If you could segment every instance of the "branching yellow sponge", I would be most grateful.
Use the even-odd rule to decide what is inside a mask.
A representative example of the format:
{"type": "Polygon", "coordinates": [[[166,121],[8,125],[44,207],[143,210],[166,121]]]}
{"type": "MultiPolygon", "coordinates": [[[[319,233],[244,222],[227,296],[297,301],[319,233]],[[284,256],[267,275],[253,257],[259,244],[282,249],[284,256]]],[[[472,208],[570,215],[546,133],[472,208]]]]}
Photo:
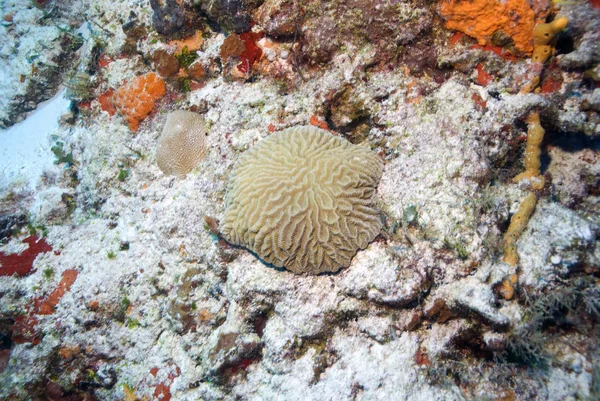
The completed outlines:
{"type": "Polygon", "coordinates": [[[517,265],[519,259],[518,256],[516,243],[519,237],[526,225],[535,207],[537,200],[535,194],[530,193],[521,203],[517,212],[513,215],[508,229],[504,236],[504,252],[503,261],[513,266],[517,265]]]}
{"type": "Polygon", "coordinates": [[[521,93],[532,93],[534,90],[539,91],[538,85],[539,85],[543,68],[543,63],[551,56],[555,53],[556,38],[557,34],[567,26],[568,18],[560,17],[551,22],[536,25],[533,34],[534,48],[531,60],[532,60],[533,64],[530,72],[534,74],[529,83],[528,83],[522,88],[521,93]]]}
{"type": "Polygon", "coordinates": [[[551,22],[537,25],[534,29],[534,49],[531,61],[544,63],[554,52],[555,43],[553,43],[556,35],[566,27],[568,22],[568,18],[560,17],[551,22]]]}
{"type": "Polygon", "coordinates": [[[541,144],[543,140],[545,132],[540,123],[539,112],[532,112],[527,119],[528,127],[528,131],[527,144],[525,152],[525,171],[515,177],[512,181],[516,183],[524,179],[528,179],[531,183],[531,187],[536,190],[539,190],[543,188],[545,184],[545,180],[541,173],[541,163],[540,159],[541,151],[541,144]]]}

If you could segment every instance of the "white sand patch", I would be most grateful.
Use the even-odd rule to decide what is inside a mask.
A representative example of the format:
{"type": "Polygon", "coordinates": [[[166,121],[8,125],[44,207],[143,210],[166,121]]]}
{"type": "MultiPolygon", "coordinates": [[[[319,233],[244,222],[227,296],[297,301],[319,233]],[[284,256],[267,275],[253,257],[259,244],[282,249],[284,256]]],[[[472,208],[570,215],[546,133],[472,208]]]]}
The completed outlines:
{"type": "Polygon", "coordinates": [[[59,128],[59,117],[69,108],[70,100],[65,98],[65,91],[61,90],[55,97],[44,103],[39,105],[36,111],[23,121],[7,129],[0,129],[0,196],[11,189],[33,190],[37,186],[40,177],[45,169],[53,164],[55,157],[51,151],[52,143],[50,136],[59,128]]]}

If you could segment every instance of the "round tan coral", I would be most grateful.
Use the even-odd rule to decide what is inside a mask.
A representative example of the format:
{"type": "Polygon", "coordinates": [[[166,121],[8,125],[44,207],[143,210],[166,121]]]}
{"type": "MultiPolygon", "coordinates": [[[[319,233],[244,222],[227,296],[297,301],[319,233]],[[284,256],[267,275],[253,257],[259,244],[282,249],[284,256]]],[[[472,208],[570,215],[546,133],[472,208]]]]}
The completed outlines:
{"type": "Polygon", "coordinates": [[[265,138],[242,155],[235,165],[228,184],[225,205],[226,209],[220,228],[222,234],[230,243],[248,248],[264,261],[277,267],[283,267],[295,273],[319,274],[325,272],[334,272],[349,265],[352,258],[359,249],[364,249],[380,232],[381,220],[375,204],[375,191],[382,174],[383,162],[377,155],[368,149],[357,146],[324,130],[309,126],[286,129],[265,138]]]}
{"type": "Polygon", "coordinates": [[[161,135],[158,140],[158,144],[156,152],[156,160],[159,167],[165,175],[169,175],[184,176],[197,166],[204,156],[206,149],[206,130],[204,119],[199,115],[190,111],[176,110],[169,114],[166,121],[161,135]]]}

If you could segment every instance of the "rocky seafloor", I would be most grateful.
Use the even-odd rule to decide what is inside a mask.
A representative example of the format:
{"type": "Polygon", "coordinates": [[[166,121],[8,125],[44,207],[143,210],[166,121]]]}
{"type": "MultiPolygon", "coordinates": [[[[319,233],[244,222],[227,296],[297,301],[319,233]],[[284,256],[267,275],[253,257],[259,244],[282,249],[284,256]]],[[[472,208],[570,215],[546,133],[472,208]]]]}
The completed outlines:
{"type": "MultiPolygon", "coordinates": [[[[15,142],[3,139],[40,103],[58,95],[72,101],[49,132],[44,121],[37,127],[45,144],[38,150],[52,160],[39,177],[11,175],[0,189],[0,400],[596,400],[600,398],[600,245],[600,5],[599,1],[491,0],[312,0],[52,1],[0,0],[0,125],[0,148],[15,142]],[[244,248],[229,246],[219,234],[218,221],[223,217],[227,183],[237,157],[273,132],[300,125],[320,126],[378,154],[385,162],[376,202],[384,225],[379,235],[338,274],[301,275],[268,266],[244,248]],[[179,108],[201,114],[206,124],[206,156],[184,177],[165,175],[156,164],[155,149],[168,113],[179,108]],[[538,112],[545,135],[538,149],[543,185],[512,179],[529,167],[530,114],[538,112]],[[548,44],[549,56],[545,63],[535,62],[534,26],[563,17],[569,22],[548,44]],[[537,203],[516,241],[517,263],[505,263],[507,236],[524,200],[533,196],[537,203]],[[165,89],[147,102],[148,89],[139,89],[130,83],[152,73],[165,89]]],[[[1,175],[17,161],[3,158],[1,175]]]]}

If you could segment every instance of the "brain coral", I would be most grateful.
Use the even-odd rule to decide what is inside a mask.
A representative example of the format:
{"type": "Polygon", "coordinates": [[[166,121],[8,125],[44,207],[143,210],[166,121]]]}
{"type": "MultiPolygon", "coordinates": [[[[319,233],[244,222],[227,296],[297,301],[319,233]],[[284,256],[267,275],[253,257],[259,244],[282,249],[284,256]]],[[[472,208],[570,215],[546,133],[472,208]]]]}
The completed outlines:
{"type": "Polygon", "coordinates": [[[156,160],[159,167],[165,175],[171,175],[184,176],[194,168],[196,167],[205,154],[206,148],[205,138],[206,132],[204,120],[200,115],[189,111],[177,110],[169,114],[166,121],[161,135],[158,140],[158,144],[156,152],[156,160]]]}
{"type": "Polygon", "coordinates": [[[246,247],[265,261],[277,267],[283,267],[295,273],[319,274],[325,272],[335,272],[348,265],[358,249],[364,249],[380,231],[381,221],[375,205],[375,189],[382,175],[383,163],[379,157],[368,149],[356,146],[317,127],[303,126],[283,130],[264,139],[243,154],[235,164],[227,189],[224,217],[220,226],[221,233],[230,243],[246,247]]]}

